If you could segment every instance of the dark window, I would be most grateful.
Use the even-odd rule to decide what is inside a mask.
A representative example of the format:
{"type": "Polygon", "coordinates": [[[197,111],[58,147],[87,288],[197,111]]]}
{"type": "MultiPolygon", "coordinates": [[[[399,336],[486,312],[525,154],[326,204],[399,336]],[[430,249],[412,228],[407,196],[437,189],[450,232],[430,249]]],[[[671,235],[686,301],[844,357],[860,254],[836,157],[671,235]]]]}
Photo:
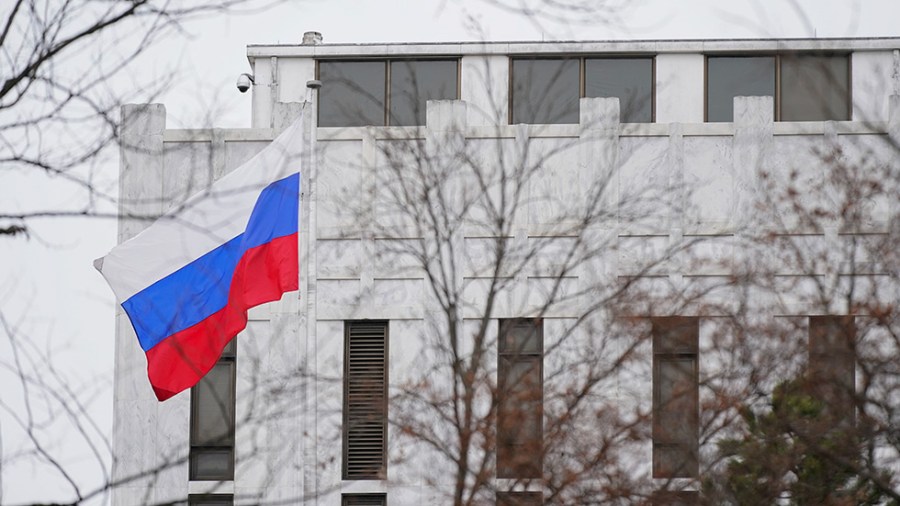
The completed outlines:
{"type": "Polygon", "coordinates": [[[733,99],[737,96],[772,96],[774,100],[774,118],[778,121],[808,121],[845,120],[850,119],[849,55],[784,54],[760,56],[707,56],[706,111],[707,122],[733,122],[733,99]]]}
{"type": "Polygon", "coordinates": [[[805,121],[848,120],[850,116],[849,73],[849,56],[792,55],[781,57],[781,121],[805,121]]]}
{"type": "Polygon", "coordinates": [[[855,325],[853,316],[816,316],[809,319],[809,362],[808,373],[813,395],[822,400],[826,413],[833,422],[838,424],[853,423],[855,416],[854,400],[855,392],[855,325]]]}
{"type": "Polygon", "coordinates": [[[385,61],[320,61],[318,65],[319,77],[323,85],[319,93],[319,126],[327,127],[344,126],[384,125],[385,99],[385,61]]]}
{"type": "Polygon", "coordinates": [[[392,125],[424,125],[426,100],[458,99],[458,60],[454,59],[439,60],[410,60],[318,61],[318,75],[323,84],[319,94],[318,125],[324,127],[377,126],[392,125]]]}
{"type": "Polygon", "coordinates": [[[585,97],[617,97],[620,101],[620,121],[624,123],[648,123],[653,121],[653,60],[649,58],[633,58],[597,59],[590,58],[585,60],[585,97]]]}
{"type": "Polygon", "coordinates": [[[341,502],[342,506],[386,506],[386,494],[343,494],[341,502]]]}
{"type": "Polygon", "coordinates": [[[426,125],[426,102],[430,100],[457,99],[457,61],[436,61],[399,60],[390,62],[390,124],[402,126],[426,125]]]}
{"type": "Polygon", "coordinates": [[[653,98],[654,80],[653,57],[627,58],[517,58],[512,60],[511,95],[511,123],[546,124],[579,124],[579,97],[617,97],[620,101],[620,121],[625,122],[653,122],[653,98]]]}
{"type": "Polygon", "coordinates": [[[500,321],[499,335],[498,374],[497,476],[501,478],[537,478],[541,476],[543,447],[542,438],[542,406],[543,400],[542,377],[542,364],[543,344],[542,321],[538,319],[513,319],[500,321]]]}
{"type": "Polygon", "coordinates": [[[234,476],[235,385],[236,359],[236,341],[234,338],[224,349],[220,359],[205,377],[191,389],[190,453],[189,474],[191,480],[232,480],[234,476]]]}
{"type": "Polygon", "coordinates": [[[698,503],[699,494],[695,491],[659,491],[654,493],[651,499],[651,506],[692,506],[698,503]]]}
{"type": "Polygon", "coordinates": [[[345,348],[343,436],[344,452],[343,479],[386,479],[387,399],[387,377],[388,323],[381,321],[355,321],[345,323],[345,348]]]}
{"type": "Polygon", "coordinates": [[[698,473],[699,398],[698,393],[698,319],[690,317],[667,317],[652,319],[653,353],[653,472],[654,478],[696,477],[698,473]]]}
{"type": "Polygon", "coordinates": [[[707,61],[707,122],[733,122],[733,99],[737,96],[770,96],[775,97],[775,56],[761,56],[759,57],[709,57],[707,61]]]}
{"type": "Polygon", "coordinates": [[[234,502],[233,495],[229,494],[190,494],[188,500],[188,506],[233,506],[234,502]]]}
{"type": "Polygon", "coordinates": [[[543,503],[543,494],[540,492],[497,492],[497,506],[541,506],[543,503]]]}
{"type": "Polygon", "coordinates": [[[579,71],[580,63],[578,59],[514,59],[512,68],[513,82],[512,102],[513,106],[512,123],[544,124],[579,123],[579,71]]]}

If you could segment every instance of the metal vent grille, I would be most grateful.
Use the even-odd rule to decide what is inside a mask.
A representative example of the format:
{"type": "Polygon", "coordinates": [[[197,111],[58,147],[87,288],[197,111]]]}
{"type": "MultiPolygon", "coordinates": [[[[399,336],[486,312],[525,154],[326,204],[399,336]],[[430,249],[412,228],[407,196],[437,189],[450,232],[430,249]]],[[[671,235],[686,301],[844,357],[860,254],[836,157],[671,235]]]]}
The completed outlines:
{"type": "MultiPolygon", "coordinates": [[[[343,479],[382,479],[386,477],[386,469],[387,351],[387,322],[366,322],[348,322],[345,326],[344,442],[344,458],[343,479]]],[[[357,504],[384,504],[378,503],[352,503],[357,504]]]]}
{"type": "Polygon", "coordinates": [[[386,506],[386,494],[346,494],[342,496],[342,506],[386,506]]]}

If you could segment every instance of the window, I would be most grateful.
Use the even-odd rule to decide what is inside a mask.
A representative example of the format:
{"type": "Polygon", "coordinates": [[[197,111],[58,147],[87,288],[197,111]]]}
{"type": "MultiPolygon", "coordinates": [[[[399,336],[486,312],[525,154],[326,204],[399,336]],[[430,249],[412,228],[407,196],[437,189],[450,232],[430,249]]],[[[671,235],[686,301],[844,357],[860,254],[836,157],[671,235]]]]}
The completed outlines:
{"type": "Polygon", "coordinates": [[[543,503],[543,496],[541,492],[497,492],[497,506],[541,506],[543,503]]]}
{"type": "Polygon", "coordinates": [[[699,494],[695,491],[656,491],[651,498],[651,506],[691,506],[697,504],[699,500],[699,494]]]}
{"type": "MultiPolygon", "coordinates": [[[[191,480],[232,480],[234,476],[235,387],[236,357],[236,338],[225,347],[219,360],[206,376],[191,389],[190,449],[189,476],[191,480]]],[[[197,503],[201,504],[220,504],[218,503],[197,503]]]]}
{"type": "Polygon", "coordinates": [[[542,405],[543,401],[542,378],[542,364],[543,342],[542,321],[538,319],[513,319],[500,321],[498,351],[498,387],[497,474],[498,478],[537,478],[541,477],[543,444],[542,437],[542,405]]]}
{"type": "Polygon", "coordinates": [[[809,318],[809,358],[808,375],[813,395],[822,400],[827,414],[834,423],[852,423],[855,419],[854,397],[855,391],[855,325],[853,316],[815,316],[809,318]]]}
{"type": "Polygon", "coordinates": [[[318,124],[323,127],[375,126],[394,125],[404,126],[425,124],[426,101],[430,100],[455,99],[459,98],[458,69],[458,59],[415,60],[399,59],[395,60],[331,61],[318,61],[318,75],[323,84],[319,93],[318,124]]]}
{"type": "Polygon", "coordinates": [[[344,458],[343,463],[343,479],[386,479],[387,391],[388,323],[383,321],[355,321],[345,323],[345,347],[343,433],[344,458]]]}
{"type": "Polygon", "coordinates": [[[733,122],[733,99],[737,96],[770,96],[775,97],[775,56],[761,56],[759,57],[708,57],[707,62],[707,122],[733,122]]]}
{"type": "Polygon", "coordinates": [[[620,120],[625,123],[652,122],[654,114],[653,88],[654,76],[653,57],[625,58],[517,58],[512,60],[512,88],[511,123],[548,124],[579,124],[579,98],[584,97],[617,97],[620,101],[620,120]]]}
{"type": "Polygon", "coordinates": [[[512,79],[513,84],[512,101],[512,123],[546,124],[579,123],[579,98],[580,62],[576,59],[514,59],[512,65],[512,79]]]}
{"type": "Polygon", "coordinates": [[[737,96],[774,96],[774,118],[779,121],[807,121],[846,120],[850,118],[849,55],[787,54],[782,55],[748,56],[707,56],[706,119],[711,122],[733,122],[733,99],[737,96]]]}
{"type": "Polygon", "coordinates": [[[850,120],[849,56],[844,55],[838,56],[818,55],[798,55],[780,58],[780,121],[807,121],[850,120]]]}
{"type": "Polygon", "coordinates": [[[612,58],[608,59],[585,59],[584,97],[617,97],[620,101],[620,120],[624,123],[649,123],[653,121],[653,85],[654,79],[653,58],[612,58]]]}
{"type": "Polygon", "coordinates": [[[652,319],[653,357],[653,477],[658,478],[696,477],[698,473],[699,397],[698,392],[698,340],[699,328],[698,319],[693,317],[666,317],[652,319]]]}
{"type": "Polygon", "coordinates": [[[341,504],[343,506],[386,506],[386,494],[343,494],[341,504]]]}
{"type": "Polygon", "coordinates": [[[229,494],[190,494],[188,500],[188,506],[233,506],[234,502],[233,495],[229,494]]]}

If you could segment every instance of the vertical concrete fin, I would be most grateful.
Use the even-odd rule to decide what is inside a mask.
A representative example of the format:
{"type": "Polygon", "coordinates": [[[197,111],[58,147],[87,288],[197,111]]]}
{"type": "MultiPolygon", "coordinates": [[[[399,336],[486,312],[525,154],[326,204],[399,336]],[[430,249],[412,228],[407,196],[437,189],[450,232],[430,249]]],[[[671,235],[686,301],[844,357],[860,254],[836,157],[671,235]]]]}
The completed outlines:
{"type": "Polygon", "coordinates": [[[773,96],[747,97],[740,96],[734,98],[734,125],[733,152],[735,195],[733,214],[736,229],[742,228],[748,224],[754,214],[753,209],[758,196],[761,175],[769,171],[767,157],[773,142],[774,118],[773,96]]]}
{"type": "Polygon", "coordinates": [[[119,198],[119,212],[120,216],[118,239],[120,243],[132,237],[149,225],[163,211],[163,133],[165,129],[166,115],[165,107],[161,104],[129,105],[121,107],[119,198]]]}

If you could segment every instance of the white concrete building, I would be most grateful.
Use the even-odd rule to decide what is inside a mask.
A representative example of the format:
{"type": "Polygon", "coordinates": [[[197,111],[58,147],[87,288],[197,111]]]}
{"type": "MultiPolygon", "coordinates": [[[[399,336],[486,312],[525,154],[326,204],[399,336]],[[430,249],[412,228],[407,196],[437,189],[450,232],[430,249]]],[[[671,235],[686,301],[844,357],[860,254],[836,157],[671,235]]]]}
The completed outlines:
{"type": "MultiPolygon", "coordinates": [[[[121,214],[161,214],[249,158],[296,118],[308,98],[310,145],[302,162],[301,290],[250,311],[250,322],[216,372],[217,388],[183,394],[158,404],[146,380],[144,357],[125,314],[117,315],[114,445],[114,505],[191,500],[198,504],[453,504],[457,469],[420,430],[432,419],[436,438],[453,441],[452,425],[409,395],[417,389],[451,404],[452,374],[429,368],[445,356],[449,322],[456,322],[462,348],[480,349],[468,340],[485,337],[483,371],[471,409],[487,442],[468,451],[474,463],[464,488],[486,504],[512,490],[520,504],[612,501],[613,471],[623,473],[621,503],[641,503],[660,490],[679,491],[678,500],[693,501],[703,479],[717,464],[715,441],[734,430],[735,405],[711,409],[730,390],[736,397],[767,390],[817,359],[807,335],[851,328],[856,338],[898,331],[896,320],[876,318],[874,308],[898,303],[897,264],[897,227],[900,124],[900,38],[842,39],[395,44],[324,44],[312,33],[303,45],[251,45],[253,119],[249,129],[168,130],[163,105],[134,105],[122,110],[121,214]],[[759,346],[785,362],[750,365],[770,374],[756,379],[728,376],[760,333],[772,338],[777,327],[785,333],[759,346]],[[572,389],[595,380],[582,401],[597,409],[572,408],[572,389]],[[221,421],[211,391],[237,401],[221,421]],[[524,378],[527,387],[490,387],[504,377],[524,378]],[[610,369],[595,377],[585,370],[606,360],[610,369]],[[530,448],[534,435],[559,439],[530,448]],[[621,446],[594,454],[592,442],[621,446]],[[501,243],[509,256],[494,269],[501,243]],[[578,467],[571,484],[561,477],[578,467]],[[632,423],[628,437],[616,430],[632,423]]],[[[852,355],[822,363],[861,390],[873,376],[859,372],[868,351],[858,342],[852,355]]],[[[879,375],[863,398],[887,402],[883,412],[855,405],[888,428],[895,423],[896,393],[879,375]]],[[[148,223],[122,218],[118,240],[130,238],[148,223]]],[[[880,448],[878,464],[897,471],[896,448],[880,448]]],[[[897,356],[896,343],[885,341],[879,356],[897,356]]]]}

